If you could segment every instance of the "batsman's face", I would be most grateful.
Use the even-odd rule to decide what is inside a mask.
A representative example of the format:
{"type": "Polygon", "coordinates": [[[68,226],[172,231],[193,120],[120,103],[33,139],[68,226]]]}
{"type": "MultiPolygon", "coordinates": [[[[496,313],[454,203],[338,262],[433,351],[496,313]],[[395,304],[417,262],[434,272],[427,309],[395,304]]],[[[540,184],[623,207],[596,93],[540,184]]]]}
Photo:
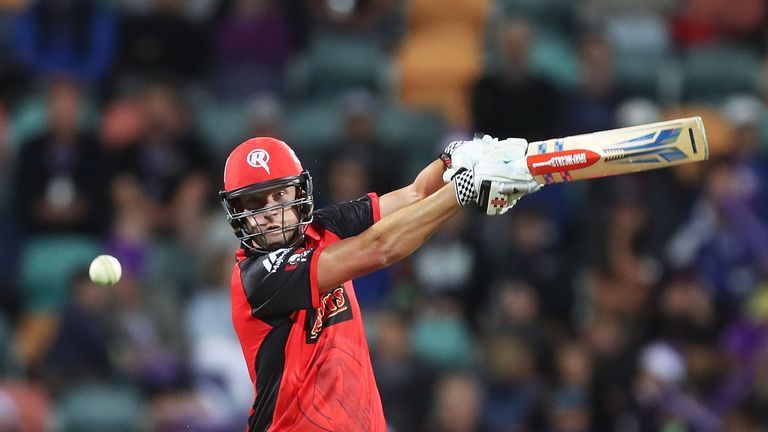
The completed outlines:
{"type": "Polygon", "coordinates": [[[291,241],[297,233],[298,228],[290,226],[297,224],[299,220],[298,210],[295,206],[285,207],[280,206],[295,200],[297,191],[295,186],[284,186],[252,194],[241,198],[241,206],[245,209],[256,211],[264,209],[270,209],[247,217],[247,223],[252,233],[275,231],[265,235],[257,236],[255,239],[259,246],[266,249],[270,249],[285,245],[291,241]],[[292,227],[285,230],[281,229],[284,227],[292,227]]]}

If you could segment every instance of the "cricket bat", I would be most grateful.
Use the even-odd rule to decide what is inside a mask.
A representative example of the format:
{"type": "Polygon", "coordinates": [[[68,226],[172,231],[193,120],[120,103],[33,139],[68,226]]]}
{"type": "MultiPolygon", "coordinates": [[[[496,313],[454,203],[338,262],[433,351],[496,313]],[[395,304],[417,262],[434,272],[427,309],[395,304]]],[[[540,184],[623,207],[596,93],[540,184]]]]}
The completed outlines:
{"type": "MultiPolygon", "coordinates": [[[[703,122],[699,116],[692,117],[546,140],[529,143],[526,155],[526,164],[535,181],[540,185],[569,182],[650,170],[706,160],[710,155],[703,122]]],[[[519,192],[530,192],[534,190],[519,190],[520,184],[497,182],[484,182],[480,192],[479,201],[488,214],[497,214],[505,212],[509,205],[506,195],[519,192]]]]}
{"type": "Polygon", "coordinates": [[[681,164],[703,161],[709,157],[709,151],[704,126],[699,116],[648,124],[534,142],[530,143],[526,154],[527,166],[537,182],[541,184],[561,183],[663,168],[681,164]]]}

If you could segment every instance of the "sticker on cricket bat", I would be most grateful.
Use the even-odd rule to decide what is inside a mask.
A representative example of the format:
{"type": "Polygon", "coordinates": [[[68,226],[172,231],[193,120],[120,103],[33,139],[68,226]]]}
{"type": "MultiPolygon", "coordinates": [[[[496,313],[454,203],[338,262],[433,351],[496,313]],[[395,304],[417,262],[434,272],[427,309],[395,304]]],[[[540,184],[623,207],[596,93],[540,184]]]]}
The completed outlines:
{"type": "Polygon", "coordinates": [[[527,158],[528,167],[532,175],[540,175],[568,170],[582,169],[592,165],[600,159],[600,155],[590,150],[585,150],[579,149],[577,150],[570,150],[538,155],[532,155],[527,158]]]}
{"type": "Polygon", "coordinates": [[[699,116],[603,131],[529,143],[527,154],[527,166],[538,183],[545,184],[568,182],[668,167],[685,163],[698,162],[708,159],[709,151],[703,123],[699,116]]]}

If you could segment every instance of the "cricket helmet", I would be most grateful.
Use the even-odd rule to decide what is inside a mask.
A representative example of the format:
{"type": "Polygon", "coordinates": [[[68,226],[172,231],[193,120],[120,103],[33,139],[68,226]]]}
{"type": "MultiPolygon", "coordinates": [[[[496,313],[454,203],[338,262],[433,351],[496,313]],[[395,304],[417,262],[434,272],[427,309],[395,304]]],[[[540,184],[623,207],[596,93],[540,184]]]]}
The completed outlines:
{"type": "Polygon", "coordinates": [[[228,222],[244,248],[259,251],[270,251],[260,240],[272,232],[283,232],[284,244],[275,247],[291,246],[301,241],[305,230],[312,221],[314,205],[312,194],[313,189],[311,176],[302,166],[294,151],[283,141],[268,137],[259,137],[246,140],[233,150],[227,158],[224,171],[224,188],[218,193],[226,213],[228,222]],[[287,186],[296,186],[296,195],[294,200],[261,208],[247,208],[240,204],[246,197],[287,186]],[[265,229],[258,222],[254,228],[246,221],[249,217],[278,210],[284,216],[279,228],[265,229]],[[296,207],[298,215],[298,223],[285,225],[284,220],[285,211],[296,207]]]}

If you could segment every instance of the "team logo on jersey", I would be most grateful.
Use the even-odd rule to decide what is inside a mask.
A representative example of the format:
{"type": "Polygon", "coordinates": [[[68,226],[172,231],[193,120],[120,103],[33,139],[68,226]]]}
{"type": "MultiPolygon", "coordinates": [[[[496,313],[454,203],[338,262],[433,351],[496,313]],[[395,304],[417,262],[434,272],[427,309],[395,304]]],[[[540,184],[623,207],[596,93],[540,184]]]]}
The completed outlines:
{"type": "Polygon", "coordinates": [[[299,263],[302,263],[307,261],[310,254],[315,248],[310,248],[305,250],[300,248],[295,250],[293,255],[288,258],[285,268],[286,271],[288,271],[296,269],[299,263]]]}
{"type": "Polygon", "coordinates": [[[270,157],[269,153],[262,149],[255,149],[247,154],[246,160],[249,165],[255,168],[262,168],[269,174],[271,174],[268,164],[270,157]]]}
{"type": "Polygon", "coordinates": [[[267,255],[262,262],[262,264],[269,273],[273,273],[277,271],[280,266],[283,262],[286,254],[291,250],[287,248],[283,248],[272,252],[267,255]]]}
{"type": "Polygon", "coordinates": [[[324,328],[352,319],[352,313],[350,301],[343,285],[327,292],[321,296],[321,306],[313,311],[308,311],[307,315],[306,330],[306,342],[311,344],[316,343],[324,328]]]}

